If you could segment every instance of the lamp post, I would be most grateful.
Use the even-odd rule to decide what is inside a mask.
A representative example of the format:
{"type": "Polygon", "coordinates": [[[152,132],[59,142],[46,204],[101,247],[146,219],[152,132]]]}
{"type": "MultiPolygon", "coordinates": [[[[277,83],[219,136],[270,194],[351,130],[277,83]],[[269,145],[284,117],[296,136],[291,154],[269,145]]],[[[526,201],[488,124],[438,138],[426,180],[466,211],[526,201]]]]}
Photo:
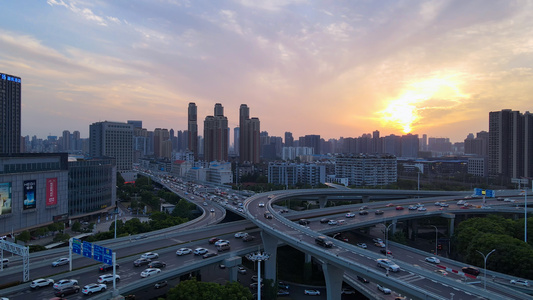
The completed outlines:
{"type": "Polygon", "coordinates": [[[246,257],[248,259],[255,262],[258,262],[258,296],[257,300],[261,300],[261,262],[269,259],[270,255],[266,253],[258,251],[259,252],[247,254],[246,257]]]}
{"type": "Polygon", "coordinates": [[[488,257],[497,249],[494,249],[491,251],[486,255],[485,255],[481,252],[477,250],[475,251],[482,255],[484,259],[484,288],[486,291],[486,264],[488,257]]]}
{"type": "MultiPolygon", "coordinates": [[[[386,227],[385,235],[386,241],[385,239],[386,245],[385,254],[387,257],[387,251],[389,250],[388,247],[388,235],[389,227],[393,225],[395,223],[392,223],[387,226],[386,227]]],[[[386,225],[384,224],[383,224],[384,226],[386,225]]]]}
{"type": "Polygon", "coordinates": [[[436,239],[435,240],[435,253],[433,254],[438,255],[437,245],[438,237],[438,230],[436,226],[434,225],[429,225],[435,228],[436,239]]]}

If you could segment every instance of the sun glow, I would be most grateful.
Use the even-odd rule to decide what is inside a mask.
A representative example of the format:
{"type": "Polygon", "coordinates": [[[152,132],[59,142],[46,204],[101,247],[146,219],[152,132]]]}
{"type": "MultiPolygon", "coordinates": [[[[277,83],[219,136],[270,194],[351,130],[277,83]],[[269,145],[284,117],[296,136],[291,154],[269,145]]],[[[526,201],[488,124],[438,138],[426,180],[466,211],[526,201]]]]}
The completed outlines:
{"type": "Polygon", "coordinates": [[[383,125],[402,130],[405,134],[412,131],[414,126],[419,123],[423,118],[423,112],[427,110],[446,109],[467,96],[461,93],[458,87],[458,82],[449,78],[434,78],[410,84],[401,95],[396,99],[390,100],[386,108],[379,112],[383,125]]]}

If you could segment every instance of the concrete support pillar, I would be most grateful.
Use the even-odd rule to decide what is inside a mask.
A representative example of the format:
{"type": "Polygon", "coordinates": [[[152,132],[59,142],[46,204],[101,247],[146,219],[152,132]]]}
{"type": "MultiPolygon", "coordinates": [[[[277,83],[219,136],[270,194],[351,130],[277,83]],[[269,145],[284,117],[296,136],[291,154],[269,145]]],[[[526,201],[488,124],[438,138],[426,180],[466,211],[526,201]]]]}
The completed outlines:
{"type": "Polygon", "coordinates": [[[312,258],[312,256],[306,253],[305,254],[305,263],[310,263],[312,258]]]}
{"type": "Polygon", "coordinates": [[[362,203],[368,203],[369,202],[370,196],[362,196],[362,203]]]}
{"type": "Polygon", "coordinates": [[[318,197],[319,207],[322,208],[320,209],[325,208],[325,207],[327,203],[327,197],[325,196],[322,196],[318,197]]]}
{"type": "Polygon", "coordinates": [[[224,260],[223,264],[229,269],[229,281],[232,282],[237,281],[238,271],[238,267],[242,262],[242,258],[239,256],[237,256],[224,260]]]}
{"type": "Polygon", "coordinates": [[[264,270],[265,279],[270,279],[276,282],[277,250],[278,239],[274,236],[270,235],[264,231],[261,231],[262,240],[264,247],[264,251],[270,255],[269,259],[265,261],[265,272],[264,270]]]}
{"type": "Polygon", "coordinates": [[[340,300],[341,296],[343,277],[344,272],[342,269],[335,266],[327,263],[323,263],[322,266],[326,283],[326,296],[328,300],[340,300]]]}
{"type": "Polygon", "coordinates": [[[451,215],[454,217],[449,219],[449,227],[448,229],[450,239],[453,236],[454,232],[455,216],[456,215],[451,215]]]}
{"type": "Polygon", "coordinates": [[[394,235],[396,231],[397,221],[397,219],[393,219],[392,222],[393,226],[392,224],[392,229],[390,233],[392,235],[394,235]]]}

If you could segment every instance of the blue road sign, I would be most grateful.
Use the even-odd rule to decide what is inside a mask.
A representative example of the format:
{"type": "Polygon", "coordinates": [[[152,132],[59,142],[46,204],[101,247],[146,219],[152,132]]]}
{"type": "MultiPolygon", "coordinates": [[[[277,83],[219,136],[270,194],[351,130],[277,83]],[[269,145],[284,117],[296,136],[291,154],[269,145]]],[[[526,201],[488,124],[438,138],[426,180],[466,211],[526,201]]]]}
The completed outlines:
{"type": "Polygon", "coordinates": [[[82,243],[81,240],[77,239],[73,239],[72,246],[72,252],[77,254],[81,254],[82,243]]]}
{"type": "Polygon", "coordinates": [[[493,190],[486,190],[486,196],[489,197],[494,198],[495,196],[495,191],[493,190]]]}
{"type": "Polygon", "coordinates": [[[483,194],[483,189],[479,188],[475,188],[474,191],[475,195],[478,196],[482,196],[483,194]]]}
{"type": "Polygon", "coordinates": [[[104,261],[103,256],[103,247],[95,244],[94,246],[93,253],[93,259],[97,260],[98,261],[102,262],[104,261]]]}
{"type": "Polygon", "coordinates": [[[112,250],[108,248],[102,247],[104,251],[103,252],[103,262],[107,264],[112,265],[112,250]]]}
{"type": "Polygon", "coordinates": [[[83,242],[83,256],[90,258],[92,257],[92,243],[87,242],[83,242]]]}

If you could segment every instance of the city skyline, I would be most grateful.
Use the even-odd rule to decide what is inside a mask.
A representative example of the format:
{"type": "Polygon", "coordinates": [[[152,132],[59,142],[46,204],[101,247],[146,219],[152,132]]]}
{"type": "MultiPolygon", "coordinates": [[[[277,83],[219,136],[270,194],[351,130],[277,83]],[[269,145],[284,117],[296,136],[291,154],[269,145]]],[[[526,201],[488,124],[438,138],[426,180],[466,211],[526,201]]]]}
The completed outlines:
{"type": "Polygon", "coordinates": [[[282,136],[288,130],[296,137],[315,134],[324,138],[357,137],[378,129],[382,135],[411,133],[433,137],[447,137],[454,142],[463,141],[468,134],[488,129],[488,112],[506,109],[529,111],[528,97],[531,93],[531,38],[527,34],[533,23],[531,3],[524,1],[513,2],[453,1],[318,3],[295,1],[256,3],[251,1],[197,2],[172,2],[158,3],[138,1],[121,2],[50,0],[36,3],[10,2],[3,6],[0,23],[0,40],[3,45],[0,55],[0,72],[22,78],[22,135],[38,136],[59,135],[64,129],[81,131],[81,137],[88,137],[89,125],[99,121],[143,120],[145,128],[187,129],[187,103],[196,102],[199,120],[208,115],[216,102],[224,105],[230,129],[239,124],[239,105],[246,103],[261,121],[261,129],[274,136],[282,136]]]}

